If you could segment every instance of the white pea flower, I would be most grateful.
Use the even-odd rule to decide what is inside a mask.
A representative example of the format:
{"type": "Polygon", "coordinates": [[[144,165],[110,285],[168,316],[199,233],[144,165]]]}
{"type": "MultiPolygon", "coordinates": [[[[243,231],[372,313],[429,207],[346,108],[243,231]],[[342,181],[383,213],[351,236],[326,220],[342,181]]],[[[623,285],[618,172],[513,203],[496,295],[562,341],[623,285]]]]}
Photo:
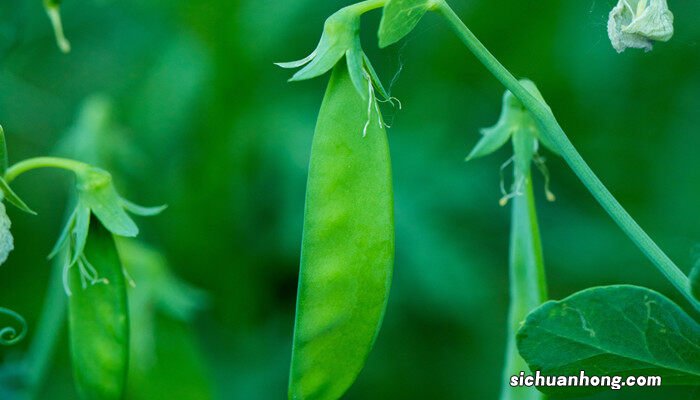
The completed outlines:
{"type": "Polygon", "coordinates": [[[6,209],[4,203],[0,201],[0,265],[4,263],[7,259],[10,253],[14,248],[14,242],[13,237],[10,230],[11,222],[7,214],[6,209]]]}
{"type": "Polygon", "coordinates": [[[652,51],[654,41],[669,41],[674,33],[673,23],[674,19],[673,13],[669,10],[666,0],[620,0],[610,13],[608,24],[608,34],[613,47],[620,53],[629,48],[637,48],[652,51]]]}

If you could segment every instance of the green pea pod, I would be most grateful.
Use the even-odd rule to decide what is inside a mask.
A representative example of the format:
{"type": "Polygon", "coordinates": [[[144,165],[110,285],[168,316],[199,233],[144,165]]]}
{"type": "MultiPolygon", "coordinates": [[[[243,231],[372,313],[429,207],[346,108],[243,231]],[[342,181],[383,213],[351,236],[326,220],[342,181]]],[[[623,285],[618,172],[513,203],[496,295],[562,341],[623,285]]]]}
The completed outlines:
{"type": "Polygon", "coordinates": [[[289,399],[334,400],[340,398],[351,385],[361,370],[375,341],[385,312],[392,275],[394,256],[394,226],[391,169],[387,136],[378,111],[373,99],[363,100],[353,85],[346,66],[341,63],[334,70],[320,112],[312,147],[307,188],[294,340],[290,376],[289,399]]]}
{"type": "Polygon", "coordinates": [[[127,372],[129,343],[129,323],[125,279],[112,234],[104,228],[97,219],[93,218],[89,235],[84,252],[84,262],[89,262],[89,267],[94,268],[102,282],[86,285],[81,279],[80,269],[82,265],[78,262],[70,268],[69,275],[72,294],[69,299],[69,318],[71,351],[76,387],[81,399],[88,400],[120,400],[123,396],[127,372]]]}

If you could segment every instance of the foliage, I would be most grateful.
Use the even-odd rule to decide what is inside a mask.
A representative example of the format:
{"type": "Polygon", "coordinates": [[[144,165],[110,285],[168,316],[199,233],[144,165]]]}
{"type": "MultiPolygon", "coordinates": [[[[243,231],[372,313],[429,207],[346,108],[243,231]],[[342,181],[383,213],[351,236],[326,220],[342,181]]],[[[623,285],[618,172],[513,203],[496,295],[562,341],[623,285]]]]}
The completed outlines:
{"type": "MultiPolygon", "coordinates": [[[[100,148],[117,160],[90,163],[110,171],[121,195],[145,203],[170,205],[163,217],[139,220],[140,241],[155,245],[175,273],[211,293],[209,310],[185,322],[155,313],[154,332],[158,363],[139,379],[130,379],[129,399],[166,394],[175,382],[193,398],[212,398],[204,387],[213,383],[217,398],[278,399],[287,388],[308,155],[325,78],[287,87],[286,74],[269,63],[303,54],[315,46],[324,19],[350,2],[170,1],[64,1],[61,12],[73,48],[70,56],[61,55],[39,3],[13,0],[0,3],[0,119],[7,131],[12,160],[52,153],[65,130],[78,127],[84,100],[99,91],[113,100],[113,119],[121,125],[100,148]],[[139,144],[113,157],[123,138],[139,144]]],[[[470,59],[435,14],[426,16],[405,42],[378,54],[374,46],[378,12],[362,18],[363,49],[386,85],[405,105],[403,113],[384,109],[392,151],[396,213],[396,270],[383,329],[362,373],[346,395],[347,399],[496,398],[500,390],[506,317],[509,211],[497,206],[499,165],[511,156],[503,149],[484,161],[462,164],[466,148],[477,142],[477,130],[498,118],[502,88],[479,63],[470,59]],[[389,79],[401,68],[396,84],[389,79]]],[[[533,78],[576,146],[620,200],[685,272],[695,260],[688,255],[700,234],[697,218],[699,168],[695,167],[700,125],[697,68],[700,58],[692,46],[700,32],[691,16],[700,14],[700,3],[673,2],[675,38],[648,54],[630,51],[618,56],[606,38],[605,25],[612,2],[468,2],[455,0],[452,5],[495,55],[516,74],[533,78]]],[[[558,201],[548,207],[536,189],[551,297],[558,300],[589,286],[627,282],[656,289],[684,308],[688,306],[600,211],[558,156],[547,160],[558,201]]],[[[17,247],[0,270],[0,304],[19,312],[29,324],[29,336],[11,348],[0,348],[2,361],[0,398],[17,388],[19,367],[10,367],[33,341],[50,272],[45,257],[62,226],[66,203],[66,174],[42,173],[11,184],[42,220],[7,207],[17,247]]],[[[38,398],[74,399],[65,335],[59,335],[56,356],[38,398]]],[[[656,390],[590,395],[594,399],[689,398],[694,389],[666,387],[656,390]]]]}

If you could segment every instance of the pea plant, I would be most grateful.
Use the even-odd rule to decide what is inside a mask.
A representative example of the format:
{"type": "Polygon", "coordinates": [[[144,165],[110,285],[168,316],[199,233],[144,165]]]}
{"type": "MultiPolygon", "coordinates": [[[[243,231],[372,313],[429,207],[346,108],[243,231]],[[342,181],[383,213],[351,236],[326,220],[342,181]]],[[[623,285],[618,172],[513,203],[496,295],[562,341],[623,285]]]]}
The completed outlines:
{"type": "MultiPolygon", "coordinates": [[[[163,346],[156,343],[156,320],[167,319],[182,323],[189,322],[208,300],[206,294],[179,279],[171,273],[166,259],[158,249],[138,239],[139,229],[130,214],[147,217],[160,214],[166,207],[143,207],[129,201],[117,191],[112,174],[105,169],[124,169],[124,164],[142,158],[138,146],[125,140],[124,129],[114,123],[109,98],[98,95],[87,99],[74,126],[70,129],[57,150],[58,156],[32,158],[9,165],[4,131],[0,125],[0,265],[4,264],[14,249],[14,240],[6,207],[6,202],[31,215],[37,215],[10,186],[16,179],[28,172],[39,169],[56,169],[70,172],[74,178],[65,225],[48,257],[52,263],[52,271],[39,321],[30,336],[30,325],[21,314],[0,306],[0,346],[13,346],[29,336],[31,341],[26,352],[6,359],[0,365],[0,398],[39,399],[66,321],[75,388],[78,398],[86,400],[133,399],[153,397],[149,386],[158,374],[155,370],[163,346]]],[[[59,8],[62,0],[42,0],[51,23],[59,49],[67,54],[71,45],[64,35],[59,8]]]]}
{"type": "MultiPolygon", "coordinates": [[[[510,270],[510,307],[501,399],[542,399],[544,395],[585,395],[603,388],[550,386],[521,388],[509,386],[509,377],[538,370],[547,377],[578,375],[581,370],[591,375],[661,375],[664,385],[700,385],[700,324],[679,306],[650,288],[628,285],[589,288],[558,301],[547,301],[546,279],[532,178],[533,166],[544,175],[546,200],[554,201],[543,151],[548,151],[563,158],[584,185],[614,221],[697,312],[700,308],[700,266],[687,277],[623,208],[578,153],[532,80],[518,79],[495,58],[444,0],[368,0],[344,7],[326,20],[319,44],[309,56],[298,61],[277,64],[284,68],[301,68],[290,81],[310,79],[332,71],[315,130],[309,167],[288,397],[292,399],[338,399],[347,391],[359,374],[378,335],[387,303],[393,267],[394,243],[393,201],[390,156],[380,103],[401,107],[401,103],[386,91],[359,41],[361,16],[373,10],[384,10],[377,34],[381,49],[401,41],[429,11],[439,15],[469,50],[506,89],[501,115],[495,126],[486,129],[466,160],[478,159],[512,141],[513,155],[502,167],[502,172],[512,165],[512,184],[506,185],[502,176],[502,207],[511,202],[510,270]]],[[[620,0],[609,14],[608,33],[613,47],[618,53],[630,48],[651,51],[655,42],[669,40],[673,35],[673,16],[665,0],[620,0]]]]}
{"type": "MultiPolygon", "coordinates": [[[[141,207],[121,197],[114,186],[111,174],[105,170],[83,162],[65,158],[51,157],[40,157],[24,160],[8,167],[5,162],[1,167],[3,176],[0,180],[4,199],[24,212],[35,214],[9,186],[16,179],[27,172],[38,169],[51,168],[69,171],[75,176],[74,204],[66,223],[50,255],[61,267],[59,276],[65,293],[69,297],[68,312],[72,355],[77,386],[82,398],[120,398],[127,370],[128,350],[128,316],[126,294],[128,278],[119,259],[113,236],[134,237],[138,234],[138,227],[128,213],[145,216],[155,215],[162,211],[162,207],[151,208],[141,207]]],[[[13,241],[9,228],[10,224],[3,205],[4,230],[2,255],[5,259],[13,247],[13,241]]],[[[26,331],[26,323],[17,314],[12,315],[19,320],[23,329],[20,333],[10,327],[5,330],[6,342],[13,343],[20,339],[26,331]]],[[[2,137],[2,159],[8,160],[2,137]]]]}

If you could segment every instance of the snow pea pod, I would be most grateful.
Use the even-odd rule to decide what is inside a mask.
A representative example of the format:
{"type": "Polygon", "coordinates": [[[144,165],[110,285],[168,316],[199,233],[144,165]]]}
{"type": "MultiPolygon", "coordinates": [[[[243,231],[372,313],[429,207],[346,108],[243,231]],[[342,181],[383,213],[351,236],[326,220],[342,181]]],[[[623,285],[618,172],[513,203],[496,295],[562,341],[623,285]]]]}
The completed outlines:
{"type": "Polygon", "coordinates": [[[363,99],[353,85],[345,65],[341,62],[334,70],[320,111],[312,146],[307,187],[294,339],[290,376],[289,399],[334,400],[340,398],[351,385],[361,370],[374,343],[384,316],[393,271],[394,251],[394,224],[391,167],[387,137],[374,97],[363,99]]]}
{"type": "Polygon", "coordinates": [[[112,235],[94,216],[91,221],[91,228],[84,252],[84,258],[69,269],[69,280],[73,292],[69,299],[69,318],[71,353],[76,386],[80,398],[86,400],[118,400],[122,398],[126,379],[128,361],[129,339],[128,315],[125,280],[121,264],[112,235]],[[80,268],[93,268],[99,278],[100,282],[87,283],[81,280],[80,268]]]}

